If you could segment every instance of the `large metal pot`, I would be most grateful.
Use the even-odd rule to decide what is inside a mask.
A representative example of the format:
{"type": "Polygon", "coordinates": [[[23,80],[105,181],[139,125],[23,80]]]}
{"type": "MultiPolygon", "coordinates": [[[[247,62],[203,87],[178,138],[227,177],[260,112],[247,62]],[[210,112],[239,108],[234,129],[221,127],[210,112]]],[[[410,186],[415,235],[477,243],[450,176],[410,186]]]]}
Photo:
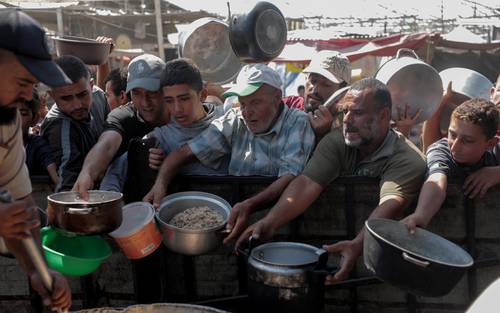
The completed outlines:
{"type": "Polygon", "coordinates": [[[192,191],[190,192],[181,192],[172,194],[164,198],[161,203],[160,208],[155,215],[163,234],[163,243],[171,250],[178,253],[186,255],[198,255],[206,253],[216,248],[221,245],[226,223],[232,206],[226,201],[220,197],[209,193],[192,191]],[[182,229],[169,224],[170,220],[177,214],[189,208],[203,207],[205,206],[218,211],[224,218],[224,223],[208,229],[196,230],[182,229]]]}
{"type": "Polygon", "coordinates": [[[47,212],[48,224],[68,232],[84,235],[102,234],[112,232],[120,226],[122,221],[122,210],[123,202],[121,193],[109,191],[89,190],[89,200],[85,201],[81,198],[78,192],[63,192],[51,194],[47,197],[48,203],[47,212]]]}
{"type": "Polygon", "coordinates": [[[224,84],[234,80],[243,65],[233,51],[230,44],[227,24],[215,18],[201,18],[191,23],[189,27],[186,31],[179,34],[179,55],[191,59],[199,67],[204,82],[212,82],[218,84],[224,84]]]}
{"type": "Polygon", "coordinates": [[[248,258],[248,293],[249,301],[254,307],[254,311],[279,312],[321,312],[324,305],[324,281],[328,272],[326,266],[328,255],[326,251],[307,244],[291,242],[274,242],[263,244],[248,251],[238,250],[248,258]]]}
{"type": "Polygon", "coordinates": [[[461,278],[468,268],[473,265],[473,259],[467,252],[453,243],[441,237],[423,229],[417,228],[414,234],[411,234],[403,223],[397,221],[385,219],[371,219],[365,222],[364,251],[364,262],[367,268],[384,281],[417,295],[437,297],[449,293],[461,278]]]}
{"type": "Polygon", "coordinates": [[[78,311],[75,313],[229,313],[225,311],[205,306],[194,305],[188,304],[166,303],[157,303],[155,304],[139,305],[135,305],[124,308],[100,308],[90,309],[78,311]]]}
{"type": "Polygon", "coordinates": [[[58,56],[67,55],[72,55],[81,59],[85,64],[94,65],[100,65],[106,63],[107,60],[112,47],[112,45],[108,43],[97,42],[96,40],[81,37],[71,36],[61,36],[59,37],[54,37],[56,51],[58,56]]]}
{"type": "Polygon", "coordinates": [[[452,111],[463,102],[472,98],[480,98],[488,100],[490,99],[490,91],[493,85],[488,78],[478,72],[465,68],[456,67],[443,70],[439,74],[442,80],[443,88],[445,91],[450,81],[452,85],[453,96],[449,104],[444,109],[441,115],[440,128],[442,133],[446,135],[449,125],[452,111]]]}
{"type": "Polygon", "coordinates": [[[433,67],[418,59],[413,50],[407,49],[399,49],[395,58],[388,61],[381,66],[375,76],[377,79],[386,84],[391,93],[392,105],[392,119],[395,121],[399,119],[398,107],[404,110],[406,103],[409,107],[409,112],[413,117],[420,108],[421,113],[416,122],[419,123],[425,121],[435,112],[443,94],[443,89],[441,79],[438,73],[433,67]]]}
{"type": "Polygon", "coordinates": [[[252,63],[268,62],[280,55],[286,43],[287,33],[287,28],[285,18],[279,9],[274,5],[268,2],[258,2],[252,10],[247,14],[239,16],[233,16],[229,28],[229,36],[231,45],[235,53],[243,62],[252,63]]]}

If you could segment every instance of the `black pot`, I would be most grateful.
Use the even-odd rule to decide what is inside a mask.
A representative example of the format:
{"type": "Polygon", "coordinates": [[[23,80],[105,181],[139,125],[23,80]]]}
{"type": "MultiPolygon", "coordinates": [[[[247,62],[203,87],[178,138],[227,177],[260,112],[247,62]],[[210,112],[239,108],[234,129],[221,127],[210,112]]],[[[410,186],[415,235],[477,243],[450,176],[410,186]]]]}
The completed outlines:
{"type": "Polygon", "coordinates": [[[248,14],[239,16],[233,16],[229,28],[229,37],[232,49],[242,62],[251,63],[267,62],[272,60],[280,54],[286,44],[287,32],[287,28],[285,19],[279,8],[268,2],[258,2],[256,5],[248,14]]]}
{"type": "Polygon", "coordinates": [[[324,281],[327,274],[332,274],[326,266],[328,255],[326,251],[306,244],[290,242],[273,242],[264,244],[252,249],[248,252],[244,252],[248,259],[247,263],[248,279],[248,294],[249,302],[255,312],[261,311],[268,312],[288,312],[292,313],[307,312],[321,312],[324,305],[324,281]]]}
{"type": "Polygon", "coordinates": [[[416,295],[438,297],[449,293],[458,282],[469,267],[473,266],[473,259],[467,252],[453,243],[441,237],[423,229],[417,228],[414,234],[410,234],[405,225],[397,221],[385,219],[372,219],[365,222],[364,249],[364,262],[367,268],[382,280],[416,295]]]}
{"type": "Polygon", "coordinates": [[[89,190],[89,201],[82,200],[77,192],[63,192],[52,194],[47,197],[48,203],[47,212],[48,224],[56,228],[72,233],[83,235],[90,235],[103,234],[111,232],[118,228],[121,224],[122,220],[122,194],[117,192],[107,191],[89,190]]]}

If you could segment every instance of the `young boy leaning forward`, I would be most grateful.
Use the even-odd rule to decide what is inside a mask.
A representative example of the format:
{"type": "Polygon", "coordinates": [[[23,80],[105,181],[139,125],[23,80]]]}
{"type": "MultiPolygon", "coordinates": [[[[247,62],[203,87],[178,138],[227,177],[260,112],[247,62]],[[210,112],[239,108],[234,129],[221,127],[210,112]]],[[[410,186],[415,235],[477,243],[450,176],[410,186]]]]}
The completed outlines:
{"type": "Polygon", "coordinates": [[[448,177],[455,177],[464,178],[463,192],[471,198],[484,196],[488,189],[500,183],[500,146],[499,139],[496,135],[499,122],[499,112],[497,107],[491,102],[481,99],[471,99],[461,104],[453,111],[448,132],[448,138],[444,138],[431,145],[427,152],[427,178],[421,190],[415,212],[407,217],[403,221],[412,233],[416,226],[426,227],[432,218],[439,210],[446,197],[448,177]]]}

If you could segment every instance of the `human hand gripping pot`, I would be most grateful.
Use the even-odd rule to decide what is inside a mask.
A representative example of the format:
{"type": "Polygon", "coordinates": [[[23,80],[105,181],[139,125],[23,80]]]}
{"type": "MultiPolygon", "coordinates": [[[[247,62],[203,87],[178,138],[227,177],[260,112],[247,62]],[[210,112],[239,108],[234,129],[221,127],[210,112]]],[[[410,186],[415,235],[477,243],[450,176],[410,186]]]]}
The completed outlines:
{"type": "Polygon", "coordinates": [[[340,270],[334,275],[327,275],[325,280],[325,284],[328,285],[336,283],[346,279],[351,271],[354,267],[358,258],[362,254],[363,248],[363,241],[356,238],[357,239],[346,241],[341,241],[331,245],[324,245],[323,248],[330,253],[336,252],[341,254],[340,266],[340,270]]]}
{"type": "Polygon", "coordinates": [[[248,218],[250,214],[251,210],[250,204],[246,201],[235,204],[231,209],[226,228],[230,232],[228,236],[224,239],[223,243],[227,244],[231,241],[238,238],[239,235],[244,231],[247,226],[248,218]]]}

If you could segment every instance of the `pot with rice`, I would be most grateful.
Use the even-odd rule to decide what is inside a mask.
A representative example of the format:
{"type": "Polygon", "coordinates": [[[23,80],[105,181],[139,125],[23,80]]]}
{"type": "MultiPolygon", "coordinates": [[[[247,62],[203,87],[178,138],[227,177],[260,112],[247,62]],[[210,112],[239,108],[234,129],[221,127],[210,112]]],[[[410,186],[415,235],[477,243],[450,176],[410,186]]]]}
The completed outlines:
{"type": "Polygon", "coordinates": [[[163,243],[171,250],[178,253],[186,255],[198,255],[206,253],[216,248],[221,245],[224,231],[230,213],[231,205],[225,200],[215,195],[209,193],[189,191],[171,194],[163,199],[159,209],[156,213],[156,218],[163,234],[163,243]]]}

